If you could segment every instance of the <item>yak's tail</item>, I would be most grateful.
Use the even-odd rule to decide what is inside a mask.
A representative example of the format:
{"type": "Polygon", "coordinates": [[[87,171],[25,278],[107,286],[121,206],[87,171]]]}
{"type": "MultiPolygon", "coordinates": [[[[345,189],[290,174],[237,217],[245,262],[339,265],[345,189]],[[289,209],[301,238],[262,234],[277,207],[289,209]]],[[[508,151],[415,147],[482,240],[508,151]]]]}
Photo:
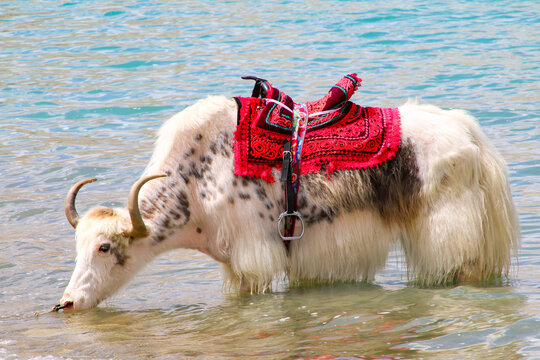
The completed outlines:
{"type": "Polygon", "coordinates": [[[512,199],[509,185],[508,170],[505,162],[500,154],[488,140],[486,136],[481,130],[475,119],[467,115],[458,117],[463,121],[470,132],[473,140],[480,150],[479,158],[480,162],[479,182],[483,197],[482,227],[483,241],[483,251],[480,251],[479,266],[484,278],[494,275],[508,274],[510,268],[512,252],[517,259],[517,253],[521,240],[520,226],[516,209],[512,199]]]}
{"type": "Polygon", "coordinates": [[[461,110],[445,111],[432,106],[409,104],[405,105],[412,116],[420,117],[425,116],[433,121],[445,121],[452,132],[452,136],[460,136],[455,147],[449,143],[453,139],[445,138],[446,144],[441,146],[443,153],[428,166],[432,173],[425,178],[425,207],[421,215],[405,228],[402,243],[407,259],[409,273],[420,285],[433,285],[456,282],[500,279],[502,275],[508,275],[513,253],[517,256],[517,250],[520,243],[520,230],[517,214],[510,192],[507,166],[501,156],[484,135],[477,121],[472,116],[461,110]]]}

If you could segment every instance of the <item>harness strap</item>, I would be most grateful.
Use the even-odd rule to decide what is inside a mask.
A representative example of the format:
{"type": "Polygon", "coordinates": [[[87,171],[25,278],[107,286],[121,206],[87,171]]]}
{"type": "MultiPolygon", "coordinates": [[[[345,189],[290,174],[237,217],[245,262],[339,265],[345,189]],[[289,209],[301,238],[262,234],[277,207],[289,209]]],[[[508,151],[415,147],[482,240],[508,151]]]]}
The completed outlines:
{"type": "Polygon", "coordinates": [[[286,211],[280,215],[278,222],[278,230],[288,253],[290,245],[290,239],[294,234],[294,230],[296,217],[290,215],[295,213],[296,205],[296,195],[293,188],[292,175],[292,166],[291,141],[285,141],[284,146],[283,159],[281,177],[281,181],[285,182],[284,193],[285,191],[286,211]],[[283,236],[281,232],[281,220],[285,219],[283,236]]]}
{"type": "Polygon", "coordinates": [[[294,106],[293,117],[293,133],[290,141],[285,141],[284,146],[281,180],[286,182],[285,187],[286,211],[281,214],[278,220],[278,232],[288,250],[290,245],[290,241],[302,238],[304,231],[304,224],[302,216],[296,209],[298,196],[302,147],[303,146],[309,115],[305,104],[299,104],[294,106]],[[298,218],[302,226],[300,235],[294,236],[295,225],[298,218]],[[283,234],[281,230],[281,223],[284,218],[285,220],[283,234]]]}
{"type": "Polygon", "coordinates": [[[283,152],[283,159],[281,177],[281,181],[285,183],[285,189],[286,211],[280,214],[277,226],[278,233],[282,239],[288,253],[290,245],[290,241],[302,238],[304,231],[304,223],[301,213],[296,211],[299,187],[299,180],[301,172],[301,155],[309,117],[313,117],[327,114],[341,109],[342,108],[328,110],[311,114],[310,115],[306,104],[294,104],[293,110],[281,102],[266,97],[271,87],[268,81],[264,79],[252,76],[245,76],[241,79],[256,81],[252,93],[252,97],[264,98],[267,102],[272,102],[290,111],[293,115],[291,141],[284,141],[283,152]],[[295,236],[295,227],[297,218],[301,222],[301,230],[299,235],[295,236]],[[284,220],[283,229],[282,233],[282,221],[284,220]]]}
{"type": "Polygon", "coordinates": [[[283,162],[281,176],[281,181],[286,183],[285,192],[286,206],[286,210],[287,214],[291,214],[295,211],[296,205],[296,197],[297,193],[294,189],[293,184],[293,175],[291,145],[291,141],[285,141],[284,143],[283,162]]]}

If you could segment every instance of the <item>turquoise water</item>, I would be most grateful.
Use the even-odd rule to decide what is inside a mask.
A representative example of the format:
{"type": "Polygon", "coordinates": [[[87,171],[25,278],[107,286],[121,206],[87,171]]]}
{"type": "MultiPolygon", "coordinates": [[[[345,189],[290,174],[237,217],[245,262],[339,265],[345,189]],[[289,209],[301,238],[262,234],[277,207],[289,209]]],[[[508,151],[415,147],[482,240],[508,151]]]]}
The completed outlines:
{"type": "Polygon", "coordinates": [[[224,1],[100,1],[3,1],[0,8],[0,358],[106,358],[399,359],[503,359],[540,358],[540,16],[540,5],[535,1],[380,2],[335,0],[302,2],[224,1]],[[509,165],[513,195],[520,215],[523,243],[516,264],[505,287],[462,286],[438,289],[408,288],[400,249],[396,249],[373,285],[342,284],[281,291],[270,294],[237,298],[222,294],[217,264],[202,254],[177,250],[152,262],[126,289],[96,309],[79,313],[45,314],[57,301],[69,279],[75,256],[73,233],[63,214],[63,199],[69,186],[79,179],[96,175],[101,181],[87,188],[78,203],[81,212],[98,203],[110,206],[124,205],[131,183],[140,175],[152,151],[155,130],[170,116],[207,94],[248,95],[252,85],[238,78],[249,73],[266,78],[301,102],[322,96],[332,84],[349,72],[357,72],[364,83],[353,99],[362,105],[397,106],[412,97],[446,108],[463,108],[473,113],[509,165]]]}

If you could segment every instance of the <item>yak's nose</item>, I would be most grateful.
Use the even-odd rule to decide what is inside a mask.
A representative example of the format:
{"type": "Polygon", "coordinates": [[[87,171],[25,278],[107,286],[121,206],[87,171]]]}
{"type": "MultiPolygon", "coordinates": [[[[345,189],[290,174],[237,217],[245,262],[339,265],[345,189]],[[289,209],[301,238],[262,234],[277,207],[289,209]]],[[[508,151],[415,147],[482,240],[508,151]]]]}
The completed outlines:
{"type": "Polygon", "coordinates": [[[75,304],[71,301],[65,301],[65,302],[58,304],[53,307],[52,311],[56,311],[56,312],[62,309],[69,309],[67,310],[73,309],[74,305],[75,304]]]}
{"type": "Polygon", "coordinates": [[[68,293],[64,293],[64,294],[59,304],[55,305],[52,310],[53,311],[58,311],[64,309],[70,310],[74,308],[74,301],[72,297],[68,293]]]}

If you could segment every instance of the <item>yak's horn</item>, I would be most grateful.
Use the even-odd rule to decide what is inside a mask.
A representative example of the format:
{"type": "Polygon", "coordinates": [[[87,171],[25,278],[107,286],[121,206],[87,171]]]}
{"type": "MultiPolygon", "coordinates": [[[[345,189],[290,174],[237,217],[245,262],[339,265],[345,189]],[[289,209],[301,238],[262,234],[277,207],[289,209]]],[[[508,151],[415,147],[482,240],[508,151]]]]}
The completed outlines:
{"type": "Polygon", "coordinates": [[[141,215],[138,204],[138,198],[139,192],[143,185],[147,182],[156,178],[168,176],[164,174],[157,174],[144,177],[138,180],[132,187],[129,194],[128,204],[128,208],[132,224],[132,230],[126,234],[127,236],[138,237],[142,237],[147,235],[147,230],[141,215]]]}
{"type": "Polygon", "coordinates": [[[65,199],[65,213],[68,220],[71,225],[76,228],[79,220],[79,216],[76,210],[75,206],[75,202],[76,196],[81,187],[86,184],[93,182],[97,180],[96,178],[89,178],[78,182],[72,186],[67,195],[65,199]]]}

